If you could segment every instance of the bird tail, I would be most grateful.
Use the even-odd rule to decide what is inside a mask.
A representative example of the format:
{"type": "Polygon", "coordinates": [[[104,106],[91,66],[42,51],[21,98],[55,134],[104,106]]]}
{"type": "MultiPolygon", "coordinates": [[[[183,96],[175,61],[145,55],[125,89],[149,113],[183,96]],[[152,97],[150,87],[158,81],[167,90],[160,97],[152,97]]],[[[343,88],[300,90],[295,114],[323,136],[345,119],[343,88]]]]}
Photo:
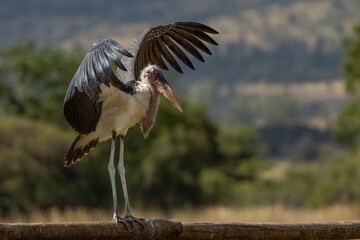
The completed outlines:
{"type": "Polygon", "coordinates": [[[86,135],[78,135],[69,148],[66,154],[65,159],[64,166],[69,167],[73,164],[80,160],[83,156],[88,154],[89,151],[93,149],[97,145],[98,141],[98,139],[94,139],[88,140],[86,135]]]}

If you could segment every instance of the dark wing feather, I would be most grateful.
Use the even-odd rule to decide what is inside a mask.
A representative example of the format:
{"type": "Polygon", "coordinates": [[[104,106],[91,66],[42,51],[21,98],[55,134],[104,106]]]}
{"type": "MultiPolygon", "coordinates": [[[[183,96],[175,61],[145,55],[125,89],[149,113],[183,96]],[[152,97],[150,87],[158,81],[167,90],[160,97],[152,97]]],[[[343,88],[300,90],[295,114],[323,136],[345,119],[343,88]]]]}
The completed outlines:
{"type": "Polygon", "coordinates": [[[200,30],[197,30],[193,28],[188,28],[185,26],[179,26],[178,28],[183,30],[203,40],[211,44],[216,45],[218,44],[208,35],[200,30]]]}
{"type": "Polygon", "coordinates": [[[150,50],[149,48],[151,58],[153,61],[153,63],[157,63],[158,66],[165,70],[169,70],[166,65],[164,60],[161,55],[158,54],[159,50],[158,46],[157,46],[156,42],[152,41],[151,43],[150,50]]]}
{"type": "Polygon", "coordinates": [[[178,22],[177,25],[182,26],[184,26],[189,29],[200,30],[200,31],[209,33],[214,34],[218,34],[218,32],[212,28],[206,25],[200,23],[194,22],[178,22]]]}
{"type": "Polygon", "coordinates": [[[65,117],[68,122],[75,130],[81,134],[88,134],[95,130],[101,114],[101,103],[96,102],[101,91],[100,84],[102,83],[109,87],[112,85],[116,86],[117,88],[126,92],[130,91],[128,86],[119,80],[113,72],[109,63],[109,59],[119,68],[126,72],[126,69],[113,50],[128,57],[132,57],[132,55],[116,42],[110,39],[105,39],[95,44],[89,53],[87,53],[72,79],[66,93],[63,108],[65,117]]]}
{"type": "Polygon", "coordinates": [[[96,126],[101,114],[101,105],[96,106],[96,103],[90,99],[86,92],[80,92],[76,88],[73,97],[64,103],[64,111],[65,117],[68,122],[78,133],[83,134],[88,134],[96,129],[96,126]]]}
{"type": "Polygon", "coordinates": [[[185,49],[192,55],[199,60],[199,61],[204,62],[204,60],[202,56],[193,45],[184,38],[185,35],[179,30],[175,29],[171,32],[170,36],[180,45],[185,49]]]}
{"type": "MultiPolygon", "coordinates": [[[[128,60],[127,66],[130,62],[134,64],[134,78],[138,80],[141,70],[149,64],[155,64],[165,70],[168,70],[165,64],[164,59],[178,72],[183,73],[181,68],[171,53],[175,54],[182,62],[190,68],[194,70],[194,67],[190,60],[179,46],[180,46],[200,61],[205,61],[197,49],[211,55],[211,52],[202,41],[206,42],[213,45],[218,45],[208,34],[218,34],[217,31],[203,24],[192,22],[178,22],[173,24],[162,26],[160,26],[146,30],[143,34],[138,37],[129,50],[131,52],[136,55],[135,59],[128,60]],[[131,51],[138,50],[135,52],[131,51]]],[[[124,75],[122,76],[131,77],[128,75],[124,75]]]]}
{"type": "Polygon", "coordinates": [[[195,69],[189,58],[186,55],[173,41],[169,36],[165,35],[164,37],[163,35],[163,40],[166,44],[169,49],[183,62],[190,68],[194,70],[195,69]]]}
{"type": "MultiPolygon", "coordinates": [[[[160,37],[159,41],[157,43],[160,49],[160,53],[167,61],[177,72],[182,73],[184,73],[183,72],[179,65],[168,49],[163,39],[163,37],[160,37]]],[[[145,63],[145,65],[140,67],[140,69],[142,69],[147,66],[146,65],[145,63]]]]}

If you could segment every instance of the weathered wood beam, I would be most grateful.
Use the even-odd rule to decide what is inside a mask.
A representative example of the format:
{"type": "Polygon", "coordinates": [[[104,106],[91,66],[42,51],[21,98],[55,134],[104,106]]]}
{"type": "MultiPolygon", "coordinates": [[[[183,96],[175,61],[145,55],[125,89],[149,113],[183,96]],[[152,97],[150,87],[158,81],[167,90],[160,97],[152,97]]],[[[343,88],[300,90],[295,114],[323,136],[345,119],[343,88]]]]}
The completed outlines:
{"type": "Polygon", "coordinates": [[[122,223],[117,228],[115,222],[88,222],[66,223],[26,223],[0,224],[0,240],[19,239],[76,239],[80,240],[91,239],[126,239],[130,240],[135,239],[168,239],[170,240],[178,238],[182,230],[182,224],[176,220],[147,219],[149,220],[144,221],[145,228],[137,223],[134,223],[131,228],[131,232],[130,233],[122,223]]]}
{"type": "Polygon", "coordinates": [[[240,239],[249,240],[253,239],[259,240],[263,239],[270,240],[290,240],[339,239],[360,239],[360,221],[351,221],[347,222],[312,223],[184,223],[182,232],[179,239],[183,240],[222,239],[230,240],[235,239],[242,240],[240,239]]]}
{"type": "Polygon", "coordinates": [[[134,223],[130,233],[122,223],[117,228],[114,222],[91,222],[69,223],[14,223],[10,224],[4,223],[0,224],[0,240],[5,239],[89,239],[169,239],[194,240],[211,239],[216,240],[224,239],[228,240],[239,239],[255,239],[259,240],[264,239],[270,240],[275,239],[280,240],[284,239],[288,240],[327,239],[360,239],[360,221],[317,223],[182,223],[176,220],[149,219],[144,222],[145,228],[137,223],[134,223]]]}

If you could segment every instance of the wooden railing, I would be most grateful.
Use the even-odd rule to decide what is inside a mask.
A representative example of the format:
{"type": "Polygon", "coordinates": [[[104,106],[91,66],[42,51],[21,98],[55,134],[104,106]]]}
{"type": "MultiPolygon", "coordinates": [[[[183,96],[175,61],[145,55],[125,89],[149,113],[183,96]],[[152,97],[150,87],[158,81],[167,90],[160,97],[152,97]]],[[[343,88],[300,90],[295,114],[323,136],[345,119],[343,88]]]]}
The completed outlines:
{"type": "Polygon", "coordinates": [[[89,222],[67,223],[0,223],[0,239],[106,239],[126,239],[130,240],[157,239],[179,239],[183,240],[204,239],[258,239],[256,240],[267,239],[285,240],[300,239],[360,239],[360,221],[337,222],[321,223],[205,223],[182,223],[176,220],[147,219],[144,223],[145,227],[135,223],[131,228],[131,233],[121,223],[117,228],[114,222],[89,222]]]}

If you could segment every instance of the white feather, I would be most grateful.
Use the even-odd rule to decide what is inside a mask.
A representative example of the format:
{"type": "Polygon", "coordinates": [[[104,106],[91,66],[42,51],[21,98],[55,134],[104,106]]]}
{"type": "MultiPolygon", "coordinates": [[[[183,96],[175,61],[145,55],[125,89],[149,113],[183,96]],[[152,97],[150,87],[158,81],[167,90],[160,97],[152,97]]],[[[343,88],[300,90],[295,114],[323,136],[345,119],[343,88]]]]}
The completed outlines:
{"type": "Polygon", "coordinates": [[[100,85],[102,93],[100,94],[99,99],[102,103],[102,112],[95,131],[82,137],[77,144],[76,147],[84,147],[90,141],[93,139],[97,139],[101,142],[111,138],[112,136],[112,131],[115,130],[118,135],[126,135],[128,129],[143,119],[146,115],[149,105],[151,94],[151,88],[147,83],[138,82],[137,91],[133,94],[128,94],[114,87],[108,87],[103,84],[100,85]]]}

